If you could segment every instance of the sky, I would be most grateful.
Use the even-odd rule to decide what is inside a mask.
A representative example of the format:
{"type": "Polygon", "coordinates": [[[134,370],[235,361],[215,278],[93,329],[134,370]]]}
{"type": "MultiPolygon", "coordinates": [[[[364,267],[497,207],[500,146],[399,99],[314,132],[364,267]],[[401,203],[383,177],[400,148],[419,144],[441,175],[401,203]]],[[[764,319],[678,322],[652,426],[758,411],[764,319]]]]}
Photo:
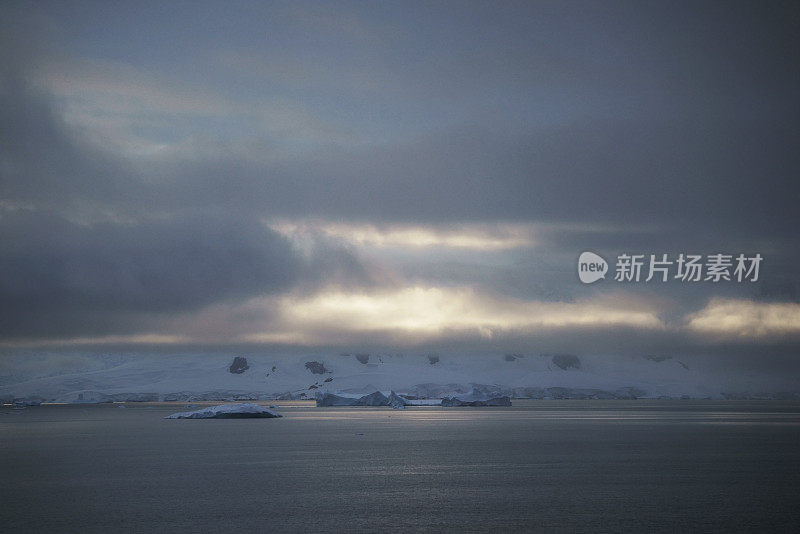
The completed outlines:
{"type": "Polygon", "coordinates": [[[738,354],[754,360],[771,354],[798,355],[800,340],[800,2],[144,2],[6,1],[0,5],[0,350],[420,350],[674,354],[738,354]],[[757,280],[684,280],[616,281],[615,269],[622,254],[678,258],[680,254],[762,256],[757,280]],[[606,278],[588,285],[579,281],[577,259],[584,250],[597,253],[610,264],[606,278]]]}

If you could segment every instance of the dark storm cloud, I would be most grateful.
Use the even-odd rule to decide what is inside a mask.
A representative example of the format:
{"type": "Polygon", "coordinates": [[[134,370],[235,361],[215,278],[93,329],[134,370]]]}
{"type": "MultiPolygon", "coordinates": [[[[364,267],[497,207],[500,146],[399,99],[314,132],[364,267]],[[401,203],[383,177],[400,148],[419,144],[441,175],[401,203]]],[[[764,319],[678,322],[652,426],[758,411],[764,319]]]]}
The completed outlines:
{"type": "MultiPolygon", "coordinates": [[[[13,199],[80,196],[113,203],[115,207],[222,205],[288,214],[390,220],[523,219],[686,223],[736,231],[785,232],[799,221],[793,206],[800,198],[797,180],[800,158],[795,149],[800,133],[798,37],[795,9],[778,6],[765,10],[746,3],[727,6],[677,4],[668,8],[659,4],[565,7],[521,5],[494,10],[480,5],[456,15],[436,8],[429,15],[442,18],[442,31],[422,34],[423,42],[442,45],[443,51],[424,52],[403,41],[398,44],[413,65],[415,57],[447,67],[441,72],[396,66],[410,80],[424,80],[412,102],[434,102],[432,80],[460,79],[467,93],[477,84],[478,107],[467,101],[449,126],[421,123],[415,140],[364,149],[323,149],[280,164],[259,164],[220,154],[149,169],[160,178],[143,189],[123,165],[70,139],[68,146],[51,104],[13,80],[7,84],[3,121],[5,158],[14,174],[4,180],[4,196],[13,199]],[[535,123],[537,102],[520,101],[527,90],[531,101],[544,90],[544,104],[564,111],[565,120],[535,123]],[[522,93],[501,105],[488,105],[487,96],[496,90],[503,94],[514,86],[522,93]],[[482,35],[470,48],[466,42],[482,35]]],[[[462,93],[451,87],[454,101],[462,93]]]]}
{"type": "Polygon", "coordinates": [[[212,190],[204,190],[204,202],[191,202],[193,188],[203,184],[186,184],[186,188],[165,196],[165,188],[152,186],[152,178],[133,171],[124,159],[81,140],[81,132],[64,124],[54,98],[31,82],[31,70],[46,52],[21,46],[19,31],[6,34],[4,38],[27,52],[16,56],[4,48],[0,89],[3,98],[0,108],[0,277],[0,337],[8,339],[133,333],[155,327],[171,314],[196,310],[206,305],[284,291],[301,282],[307,286],[330,275],[349,280],[364,274],[356,259],[346,250],[325,247],[301,259],[286,239],[267,229],[262,222],[263,211],[237,210],[226,203],[222,179],[230,169],[220,169],[212,190]],[[323,262],[317,255],[325,254],[329,261],[323,262]]]}
{"type": "MultiPolygon", "coordinates": [[[[303,208],[331,216],[346,214],[356,218],[391,220],[475,220],[510,219],[607,223],[625,223],[695,226],[700,232],[729,230],[731,234],[790,233],[790,224],[797,221],[798,184],[794,177],[800,170],[800,157],[793,148],[800,130],[788,120],[779,122],[730,121],[708,122],[699,129],[695,121],[671,122],[614,121],[584,122],[504,139],[476,125],[467,125],[405,147],[330,154],[286,170],[299,190],[289,194],[304,198],[303,208]]],[[[287,209],[297,212],[301,206],[292,202],[287,209]]]]}
{"type": "MultiPolygon", "coordinates": [[[[300,264],[287,241],[264,229],[257,220],[220,213],[192,213],[129,225],[98,223],[88,227],[73,224],[57,216],[21,210],[4,216],[0,222],[0,303],[0,334],[5,336],[64,335],[96,329],[97,320],[107,328],[117,314],[129,321],[135,314],[181,312],[196,309],[206,304],[284,290],[293,283],[300,264]],[[42,316],[51,319],[42,325],[42,316]]],[[[135,324],[122,330],[136,329],[135,324]]]]}
{"type": "Polygon", "coordinates": [[[32,36],[41,36],[42,22],[26,13],[4,20],[0,34],[0,46],[3,50],[0,63],[0,160],[0,199],[13,203],[34,204],[38,207],[57,210],[104,206],[125,211],[126,206],[135,202],[142,203],[140,186],[120,158],[97,149],[81,139],[81,132],[67,126],[61,116],[62,112],[52,95],[33,81],[34,74],[42,62],[55,52],[45,44],[34,45],[28,44],[32,36]]]}
{"type": "Polygon", "coordinates": [[[790,117],[771,122],[762,120],[708,120],[699,127],[696,120],[584,122],[511,136],[494,133],[477,124],[456,128],[405,146],[329,152],[269,166],[223,159],[186,164],[188,168],[171,169],[153,189],[159,192],[151,204],[168,206],[176,200],[199,206],[219,205],[248,210],[268,209],[271,213],[294,217],[312,216],[353,220],[393,222],[425,221],[434,222],[510,219],[543,222],[570,222],[602,225],[638,225],[675,234],[681,232],[687,240],[719,241],[794,238],[800,217],[795,207],[800,200],[800,187],[795,177],[800,173],[800,156],[795,148],[800,131],[790,117]]]}
{"type": "MultiPolygon", "coordinates": [[[[216,303],[332,283],[352,287],[395,283],[370,271],[352,250],[320,241],[305,258],[261,223],[273,217],[442,225],[499,220],[554,225],[533,251],[521,252],[500,268],[473,261],[442,263],[436,253],[406,269],[409,278],[444,284],[472,284],[516,296],[568,301],[604,289],[579,287],[572,270],[576,255],[585,248],[603,253],[762,252],[768,255],[762,286],[721,290],[714,286],[657,288],[676,302],[675,318],[701,307],[713,295],[780,300],[796,300],[800,190],[800,35],[797,3],[629,3],[388,4],[339,7],[333,15],[318,6],[300,6],[285,19],[251,13],[241,32],[219,31],[215,7],[201,6],[198,19],[171,13],[178,28],[154,20],[148,9],[127,9],[119,20],[87,3],[69,15],[52,5],[52,20],[77,33],[75,50],[53,51],[55,30],[8,7],[0,44],[0,277],[0,337],[143,332],[163,317],[216,303]],[[188,115],[173,125],[168,104],[157,107],[175,144],[158,157],[121,155],[90,141],[88,128],[64,120],[69,102],[37,77],[45,64],[64,63],[82,53],[125,64],[135,73],[162,68],[220,97],[220,108],[237,110],[225,119],[188,115]],[[287,101],[306,114],[266,116],[267,130],[254,129],[263,107],[283,112],[287,101]],[[210,70],[204,59],[227,46],[231,64],[210,70]],[[272,108],[251,97],[255,93],[277,98],[272,108]],[[297,125],[307,115],[324,124],[297,125]],[[11,28],[25,18],[24,30],[11,28]]],[[[116,99],[135,111],[100,110],[123,122],[145,105],[128,94],[116,99]]],[[[563,334],[577,345],[614,340],[614,331],[607,334],[563,334]]],[[[162,98],[133,73],[131,83],[149,99],[162,98]]],[[[92,93],[72,98],[92,109],[92,93]]],[[[620,332],[634,343],[647,336],[620,332]]],[[[682,344],[650,336],[648,343],[682,344]]],[[[649,287],[629,289],[656,297],[649,287]]]]}
{"type": "MultiPolygon", "coordinates": [[[[516,5],[493,10],[479,5],[450,19],[441,9],[421,9],[442,20],[441,32],[423,33],[423,41],[443,45],[427,54],[402,40],[397,45],[408,54],[456,70],[459,74],[395,66],[423,89],[435,79],[461,78],[465,93],[477,83],[478,107],[465,100],[454,121],[440,125],[423,123],[411,140],[363,148],[318,148],[270,164],[249,160],[224,149],[147,167],[148,178],[138,177],[123,162],[85,145],[61,125],[50,100],[12,77],[6,85],[3,114],[4,197],[13,201],[101,203],[122,211],[217,206],[291,216],[314,216],[377,221],[525,220],[680,225],[719,235],[787,236],[798,223],[800,156],[795,148],[800,137],[800,66],[796,8],[777,6],[765,10],[746,3],[727,6],[677,4],[669,8],[659,4],[567,7],[516,5]],[[537,102],[524,102],[525,90],[530,101],[544,90],[545,104],[564,111],[564,120],[535,122],[537,102]],[[512,86],[521,92],[501,105],[486,104],[493,90],[505,94],[512,86]],[[551,94],[565,91],[560,105],[551,94]],[[501,57],[507,61],[486,72],[501,57]],[[469,37],[482,37],[468,47],[469,37]]],[[[431,103],[433,86],[411,101],[431,103]]],[[[453,101],[462,94],[453,87],[453,101]]]]}

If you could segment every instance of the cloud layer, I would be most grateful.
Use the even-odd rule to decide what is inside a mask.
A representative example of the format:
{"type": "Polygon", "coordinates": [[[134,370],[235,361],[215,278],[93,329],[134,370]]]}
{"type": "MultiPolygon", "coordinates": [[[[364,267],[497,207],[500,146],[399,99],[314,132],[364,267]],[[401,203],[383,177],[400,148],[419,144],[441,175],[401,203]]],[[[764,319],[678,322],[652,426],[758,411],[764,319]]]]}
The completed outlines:
{"type": "Polygon", "coordinates": [[[179,5],[105,8],[88,4],[7,2],[0,12],[0,345],[102,345],[413,346],[576,347],[603,352],[632,347],[655,351],[797,349],[800,174],[800,64],[796,9],[790,5],[598,4],[326,4],[196,3],[189,17],[179,5]],[[574,261],[586,249],[611,257],[621,253],[761,253],[766,260],[756,284],[579,284],[574,261]]]}

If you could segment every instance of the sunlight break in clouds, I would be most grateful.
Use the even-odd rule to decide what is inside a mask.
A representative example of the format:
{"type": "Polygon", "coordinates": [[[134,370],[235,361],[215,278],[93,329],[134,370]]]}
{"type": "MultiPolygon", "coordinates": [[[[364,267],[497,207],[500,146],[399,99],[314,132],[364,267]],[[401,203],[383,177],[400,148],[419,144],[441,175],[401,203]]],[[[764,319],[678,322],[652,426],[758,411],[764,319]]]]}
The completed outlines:
{"type": "Polygon", "coordinates": [[[758,302],[736,299],[712,299],[705,308],[687,317],[689,329],[700,333],[723,335],[729,337],[760,337],[777,336],[791,334],[800,334],[800,304],[794,303],[778,303],[758,302]]]}
{"type": "Polygon", "coordinates": [[[108,336],[64,338],[45,340],[19,340],[6,346],[70,346],[114,344],[146,345],[151,344],[167,345],[228,342],[239,343],[280,343],[313,345],[328,343],[333,339],[345,343],[358,343],[376,336],[406,342],[432,341],[455,334],[475,335],[487,340],[506,334],[544,333],[573,328],[582,329],[625,327],[662,332],[665,328],[654,307],[622,297],[604,297],[574,302],[528,301],[485,294],[468,287],[413,287],[367,292],[348,292],[332,289],[305,296],[264,296],[234,305],[213,305],[201,311],[168,320],[158,332],[108,336]]]}
{"type": "MultiPolygon", "coordinates": [[[[513,331],[531,332],[576,327],[590,327],[625,326],[646,329],[662,329],[663,325],[654,310],[638,308],[627,303],[605,299],[570,303],[529,301],[494,297],[479,293],[470,288],[424,287],[406,287],[398,290],[366,293],[325,292],[308,297],[284,297],[279,300],[278,311],[279,321],[284,327],[306,340],[316,332],[339,331],[354,334],[376,332],[400,334],[426,339],[453,332],[474,332],[487,339],[498,333],[513,331]]],[[[247,341],[266,341],[275,339],[274,333],[247,335],[247,341]]]]}
{"type": "Polygon", "coordinates": [[[129,335],[114,335],[93,337],[85,336],[71,338],[35,339],[23,339],[0,343],[0,347],[10,347],[15,348],[38,347],[92,346],[115,345],[166,345],[189,344],[200,341],[189,336],[168,334],[150,333],[129,335]]]}
{"type": "Polygon", "coordinates": [[[500,250],[516,248],[531,247],[535,245],[533,225],[504,223],[488,224],[460,224],[441,227],[434,226],[404,225],[377,226],[369,224],[346,223],[319,221],[296,221],[278,220],[266,223],[269,228],[292,239],[301,239],[305,236],[319,234],[329,238],[340,239],[355,245],[385,248],[415,248],[438,247],[480,250],[500,250]]]}

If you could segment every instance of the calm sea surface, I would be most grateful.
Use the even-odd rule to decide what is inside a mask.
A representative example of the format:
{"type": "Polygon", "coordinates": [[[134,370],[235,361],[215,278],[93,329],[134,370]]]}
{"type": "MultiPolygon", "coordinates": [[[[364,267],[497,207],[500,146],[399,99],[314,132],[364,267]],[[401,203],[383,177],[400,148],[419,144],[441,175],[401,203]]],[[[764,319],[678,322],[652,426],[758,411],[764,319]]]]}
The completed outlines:
{"type": "Polygon", "coordinates": [[[800,532],[800,403],[761,401],[515,401],[512,408],[457,408],[423,407],[397,411],[386,408],[317,408],[305,402],[277,402],[282,419],[228,420],[164,420],[162,416],[184,410],[184,404],[81,405],[31,407],[22,411],[0,406],[0,532],[280,532],[493,531],[764,532],[800,532]]]}

